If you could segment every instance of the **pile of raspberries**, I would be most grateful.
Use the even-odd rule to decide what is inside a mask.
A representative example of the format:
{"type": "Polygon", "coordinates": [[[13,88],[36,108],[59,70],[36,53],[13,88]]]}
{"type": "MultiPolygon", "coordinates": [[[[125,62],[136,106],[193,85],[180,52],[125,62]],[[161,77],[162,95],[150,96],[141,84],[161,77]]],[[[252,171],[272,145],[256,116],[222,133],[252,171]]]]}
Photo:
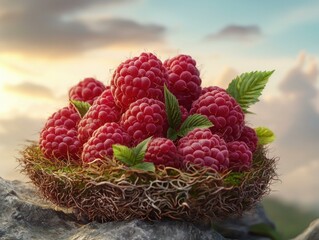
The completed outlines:
{"type": "Polygon", "coordinates": [[[237,171],[248,171],[252,164],[252,156],[257,146],[257,138],[255,130],[245,124],[244,114],[240,106],[233,97],[228,94],[225,89],[215,86],[202,88],[200,74],[195,61],[190,55],[179,55],[163,62],[151,53],[142,53],[141,55],[127,60],[119,65],[114,72],[109,87],[94,78],[86,78],[69,90],[69,100],[85,101],[91,105],[87,113],[81,118],[76,109],[71,103],[50,116],[40,134],[40,148],[45,157],[53,161],[71,161],[84,164],[100,159],[104,161],[113,157],[112,144],[118,144],[133,147],[145,139],[152,136],[147,148],[144,161],[166,166],[182,169],[187,165],[194,164],[200,167],[208,167],[220,172],[232,170],[237,171]],[[167,138],[168,123],[164,97],[164,83],[178,100],[183,122],[190,114],[200,114],[206,116],[214,125],[208,129],[194,129],[185,136],[173,141],[167,138]]]}

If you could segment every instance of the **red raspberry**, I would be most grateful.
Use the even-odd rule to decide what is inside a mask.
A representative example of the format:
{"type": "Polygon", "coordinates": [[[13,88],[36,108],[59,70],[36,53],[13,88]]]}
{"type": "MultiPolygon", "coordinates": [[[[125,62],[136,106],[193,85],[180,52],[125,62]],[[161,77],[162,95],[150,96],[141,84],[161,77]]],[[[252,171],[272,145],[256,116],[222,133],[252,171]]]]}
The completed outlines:
{"type": "Polygon", "coordinates": [[[246,171],[250,169],[252,164],[252,153],[248,147],[244,142],[238,141],[233,141],[235,142],[231,142],[227,143],[227,147],[229,152],[229,168],[233,170],[234,171],[238,171],[238,172],[242,171],[246,171]]]}
{"type": "Polygon", "coordinates": [[[102,159],[106,157],[111,158],[113,157],[113,153],[112,144],[130,145],[130,137],[123,129],[119,124],[115,123],[106,123],[95,131],[92,136],[83,146],[82,161],[86,163],[91,162],[97,159],[102,159]]]}
{"type": "Polygon", "coordinates": [[[180,105],[181,117],[182,123],[186,120],[189,115],[188,111],[184,106],[180,105]]]}
{"type": "Polygon", "coordinates": [[[216,90],[225,91],[226,93],[226,90],[217,86],[208,86],[210,87],[206,87],[202,88],[201,94],[199,95],[204,95],[205,93],[210,92],[216,90]]]}
{"type": "Polygon", "coordinates": [[[252,153],[254,153],[255,152],[257,147],[258,139],[256,132],[253,128],[251,128],[248,126],[244,126],[243,130],[240,137],[239,137],[238,141],[242,141],[242,142],[246,143],[246,144],[249,148],[252,153]]]}
{"type": "Polygon", "coordinates": [[[119,65],[119,66],[114,73],[111,82],[111,90],[117,105],[122,108],[125,109],[132,103],[139,99],[146,97],[160,100],[163,101],[163,89],[164,85],[167,81],[167,74],[166,70],[163,66],[162,62],[154,55],[150,53],[143,53],[138,57],[134,57],[133,59],[129,59],[119,65]]]}
{"type": "Polygon", "coordinates": [[[120,120],[120,124],[128,134],[132,137],[133,143],[135,145],[139,143],[143,140],[151,136],[156,137],[162,137],[166,134],[168,126],[167,121],[164,103],[158,100],[146,98],[142,98],[131,104],[124,114],[122,116],[120,120]]]}
{"type": "Polygon", "coordinates": [[[190,111],[191,114],[198,113],[207,116],[208,118],[214,125],[211,129],[212,132],[217,134],[224,138],[228,142],[236,140],[240,137],[242,131],[244,126],[244,114],[240,106],[233,97],[232,97],[222,89],[215,89],[199,97],[199,99],[194,102],[190,111]]]}
{"type": "Polygon", "coordinates": [[[80,141],[84,144],[92,135],[94,131],[103,125],[108,122],[117,122],[120,118],[120,109],[115,105],[113,97],[111,93],[110,89],[106,89],[96,100],[81,120],[79,124],[78,133],[79,131],[79,137],[80,141]]]}
{"type": "Polygon", "coordinates": [[[161,165],[168,166],[176,168],[180,168],[181,166],[181,158],[178,152],[176,147],[172,141],[166,138],[153,138],[149,144],[145,156],[144,161],[147,162],[152,162],[156,165],[161,165]]]}
{"type": "Polygon", "coordinates": [[[164,62],[164,66],[168,69],[168,87],[171,92],[175,95],[181,105],[182,105],[188,109],[190,109],[192,102],[198,98],[201,92],[201,80],[199,76],[199,71],[196,67],[196,61],[187,55],[179,55],[175,57],[170,59],[169,59],[164,62]]]}
{"type": "Polygon", "coordinates": [[[80,142],[77,136],[77,127],[80,117],[76,111],[72,108],[68,107],[64,107],[50,116],[40,134],[40,148],[46,158],[50,159],[69,160],[69,159],[76,160],[79,158],[79,154],[81,146],[80,142]]]}
{"type": "Polygon", "coordinates": [[[227,170],[229,163],[229,159],[227,147],[225,141],[217,135],[212,133],[209,129],[199,129],[195,129],[179,140],[178,145],[178,151],[181,155],[183,159],[184,164],[190,162],[196,165],[209,167],[219,172],[227,170]]]}
{"type": "Polygon", "coordinates": [[[102,94],[102,93],[105,89],[105,87],[103,83],[93,78],[86,78],[80,82],[69,90],[69,99],[72,100],[84,101],[87,102],[92,105],[95,99],[102,94]]]}

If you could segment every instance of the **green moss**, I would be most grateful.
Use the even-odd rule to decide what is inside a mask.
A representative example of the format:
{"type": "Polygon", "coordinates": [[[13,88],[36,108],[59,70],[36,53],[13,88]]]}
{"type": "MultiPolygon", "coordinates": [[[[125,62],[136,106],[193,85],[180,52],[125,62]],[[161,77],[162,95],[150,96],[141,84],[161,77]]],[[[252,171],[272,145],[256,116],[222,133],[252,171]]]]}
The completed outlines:
{"type": "Polygon", "coordinates": [[[241,183],[244,177],[244,173],[238,172],[232,172],[224,179],[224,183],[227,185],[235,186],[239,186],[241,183]]]}

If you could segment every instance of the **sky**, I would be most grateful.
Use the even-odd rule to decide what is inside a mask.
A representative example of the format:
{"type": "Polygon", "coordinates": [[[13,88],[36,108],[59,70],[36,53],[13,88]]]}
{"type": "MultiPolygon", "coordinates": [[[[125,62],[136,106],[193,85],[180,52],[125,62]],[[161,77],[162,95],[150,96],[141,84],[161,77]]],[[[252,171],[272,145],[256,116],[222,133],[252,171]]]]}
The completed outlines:
{"type": "Polygon", "coordinates": [[[252,107],[253,115],[247,116],[247,123],[251,126],[266,126],[276,132],[277,140],[269,146],[269,157],[279,157],[278,170],[281,181],[272,186],[273,191],[270,195],[305,206],[318,206],[319,198],[319,167],[319,48],[319,1],[313,1],[239,1],[224,0],[226,1],[138,0],[78,0],[75,5],[72,0],[39,1],[35,0],[0,0],[0,176],[9,179],[28,180],[20,172],[16,159],[28,140],[37,140],[45,120],[55,111],[68,104],[67,90],[85,77],[94,77],[108,85],[113,72],[120,63],[145,51],[155,53],[162,61],[179,54],[190,54],[196,61],[201,75],[203,86],[217,85],[225,88],[236,75],[249,71],[275,70],[259,102],[252,107]]]}

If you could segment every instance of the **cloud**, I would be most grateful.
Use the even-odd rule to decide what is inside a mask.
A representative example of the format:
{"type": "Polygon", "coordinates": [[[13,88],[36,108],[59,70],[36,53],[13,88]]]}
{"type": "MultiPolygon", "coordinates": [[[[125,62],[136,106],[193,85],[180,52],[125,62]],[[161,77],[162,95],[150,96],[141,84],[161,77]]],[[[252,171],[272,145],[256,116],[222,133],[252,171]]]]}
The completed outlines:
{"type": "Polygon", "coordinates": [[[18,164],[15,158],[19,157],[19,151],[24,147],[28,140],[38,140],[40,130],[44,123],[44,119],[36,119],[30,118],[23,116],[16,116],[16,117],[5,119],[0,119],[0,129],[1,127],[0,136],[0,167],[0,176],[11,179],[15,178],[24,179],[19,175],[19,171],[17,168],[18,164]]]}
{"type": "Polygon", "coordinates": [[[208,40],[223,40],[242,41],[251,41],[255,40],[259,37],[261,36],[261,29],[256,25],[243,26],[237,25],[228,25],[223,28],[217,32],[216,33],[212,33],[206,36],[207,41],[208,40]]]}
{"type": "Polygon", "coordinates": [[[260,102],[251,110],[257,113],[264,122],[264,125],[269,124],[277,133],[277,139],[276,143],[282,162],[284,172],[291,170],[303,165],[307,161],[315,159],[319,159],[319,150],[317,146],[319,146],[319,115],[313,102],[316,98],[318,94],[318,90],[316,86],[319,74],[316,61],[309,57],[302,54],[298,60],[297,64],[290,69],[279,85],[279,89],[281,92],[281,96],[267,101],[260,102]]]}
{"type": "Polygon", "coordinates": [[[319,92],[316,86],[319,80],[318,63],[312,58],[305,54],[301,54],[298,59],[296,65],[289,70],[279,84],[280,96],[262,101],[256,104],[251,110],[257,114],[249,117],[249,121],[254,123],[253,126],[266,126],[274,130],[276,137],[276,141],[270,145],[270,156],[280,156],[279,167],[279,173],[283,184],[273,187],[280,190],[275,194],[291,201],[308,204],[319,203],[319,194],[314,194],[313,190],[318,188],[319,154],[319,114],[316,110],[316,106],[313,103],[319,92]]]}
{"type": "Polygon", "coordinates": [[[0,16],[0,51],[7,51],[16,52],[28,55],[37,55],[49,57],[61,57],[78,54],[88,50],[110,46],[114,44],[140,44],[152,42],[159,42],[163,41],[165,29],[163,26],[152,24],[143,24],[130,20],[118,18],[108,18],[97,21],[86,21],[73,17],[75,13],[87,11],[94,7],[104,8],[111,7],[119,2],[127,2],[129,1],[101,0],[94,0],[90,1],[80,0],[75,4],[70,0],[45,1],[29,0],[20,0],[14,1],[4,0],[0,0],[0,9],[6,10],[0,16]]]}
{"type": "Polygon", "coordinates": [[[221,87],[225,89],[227,89],[227,88],[229,84],[239,73],[233,68],[228,67],[224,69],[223,70],[219,76],[217,78],[214,85],[221,87]]]}
{"type": "Polygon", "coordinates": [[[7,60],[1,59],[0,60],[0,66],[5,68],[11,71],[25,75],[31,75],[33,76],[38,75],[37,71],[32,70],[17,63],[12,61],[12,62],[7,60]]]}
{"type": "Polygon", "coordinates": [[[37,98],[42,98],[53,99],[54,97],[53,93],[50,89],[45,86],[37,84],[35,84],[31,82],[23,82],[21,83],[16,85],[6,84],[3,87],[3,89],[7,92],[11,93],[28,97],[37,98]]]}
{"type": "Polygon", "coordinates": [[[291,172],[281,176],[282,184],[278,185],[277,189],[278,191],[273,195],[277,195],[289,202],[296,202],[305,206],[313,206],[318,209],[319,192],[315,190],[319,188],[318,174],[319,170],[319,160],[315,160],[308,163],[306,163],[302,166],[296,169],[291,172]]]}
{"type": "Polygon", "coordinates": [[[284,98],[286,95],[286,105],[294,110],[290,116],[286,116],[286,122],[289,123],[289,129],[283,137],[279,140],[282,147],[288,152],[290,152],[289,156],[294,159],[298,156],[296,160],[300,165],[306,159],[314,158],[319,160],[319,151],[316,146],[319,146],[319,115],[313,103],[313,101],[318,94],[318,89],[316,89],[316,84],[319,74],[316,63],[312,60],[302,56],[296,66],[291,69],[283,80],[280,86],[280,90],[282,91],[284,98]]]}
{"type": "Polygon", "coordinates": [[[20,144],[24,144],[28,140],[36,140],[43,124],[44,124],[45,120],[43,119],[31,118],[23,116],[16,116],[12,118],[0,119],[0,126],[2,130],[0,133],[0,145],[11,148],[19,148],[20,144]]]}

